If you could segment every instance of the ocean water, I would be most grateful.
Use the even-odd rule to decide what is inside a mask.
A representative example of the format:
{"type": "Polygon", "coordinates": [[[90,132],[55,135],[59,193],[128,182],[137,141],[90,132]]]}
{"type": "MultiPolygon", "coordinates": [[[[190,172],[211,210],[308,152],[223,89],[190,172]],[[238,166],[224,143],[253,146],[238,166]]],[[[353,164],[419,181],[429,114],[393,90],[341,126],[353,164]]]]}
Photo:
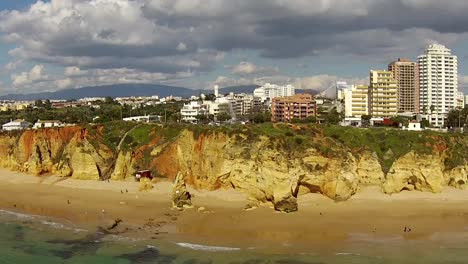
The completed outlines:
{"type": "Polygon", "coordinates": [[[381,239],[374,239],[366,234],[352,234],[349,240],[340,247],[329,250],[311,250],[309,246],[301,253],[299,245],[283,245],[284,249],[279,254],[267,248],[237,247],[231,247],[224,245],[207,245],[195,244],[184,241],[144,240],[132,239],[120,236],[110,235],[98,230],[90,231],[76,228],[71,224],[62,224],[47,218],[14,213],[0,210],[0,264],[42,263],[46,264],[65,263],[105,263],[122,264],[165,263],[206,264],[210,263],[255,264],[267,263],[276,264],[303,264],[336,263],[350,264],[355,263],[425,263],[468,263],[468,240],[464,234],[436,234],[433,239],[422,241],[407,241],[401,237],[396,237],[381,239]],[[291,247],[291,253],[287,252],[291,247]]]}

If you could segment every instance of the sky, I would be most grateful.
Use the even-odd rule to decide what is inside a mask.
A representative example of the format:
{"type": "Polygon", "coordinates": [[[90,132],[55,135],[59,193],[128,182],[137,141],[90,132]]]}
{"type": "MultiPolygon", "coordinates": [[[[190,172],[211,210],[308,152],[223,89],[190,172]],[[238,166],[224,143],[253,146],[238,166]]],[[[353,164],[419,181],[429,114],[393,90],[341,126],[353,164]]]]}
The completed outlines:
{"type": "Polygon", "coordinates": [[[37,92],[120,83],[154,83],[198,89],[206,89],[218,85],[222,87],[265,83],[292,84],[301,89],[325,90],[338,81],[360,84],[366,84],[370,69],[386,69],[388,64],[400,57],[415,59],[424,52],[425,47],[432,43],[445,44],[459,59],[459,76],[460,90],[468,90],[468,22],[468,3],[464,0],[239,0],[55,0],[46,1],[25,0],[1,0],[0,8],[0,94],[37,92]]]}

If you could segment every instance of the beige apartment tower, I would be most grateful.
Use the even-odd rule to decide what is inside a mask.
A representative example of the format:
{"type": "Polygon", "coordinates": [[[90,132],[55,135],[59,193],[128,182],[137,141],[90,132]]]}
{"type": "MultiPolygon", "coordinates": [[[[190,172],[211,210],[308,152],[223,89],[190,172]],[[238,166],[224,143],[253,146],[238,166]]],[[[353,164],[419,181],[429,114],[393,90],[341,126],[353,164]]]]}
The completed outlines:
{"type": "Polygon", "coordinates": [[[361,85],[356,86],[354,85],[347,85],[346,87],[338,91],[338,98],[344,101],[345,117],[361,117],[369,114],[368,101],[368,91],[369,87],[361,85]]]}
{"type": "Polygon", "coordinates": [[[389,118],[397,115],[398,109],[398,85],[396,80],[395,80],[391,71],[377,70],[370,70],[370,85],[368,90],[369,104],[369,114],[374,117],[381,118],[389,118]]]}
{"type": "Polygon", "coordinates": [[[406,58],[399,58],[398,61],[393,62],[388,65],[388,70],[392,72],[394,78],[397,82],[398,88],[398,112],[404,112],[419,113],[420,108],[419,105],[419,71],[418,64],[406,58]]]}

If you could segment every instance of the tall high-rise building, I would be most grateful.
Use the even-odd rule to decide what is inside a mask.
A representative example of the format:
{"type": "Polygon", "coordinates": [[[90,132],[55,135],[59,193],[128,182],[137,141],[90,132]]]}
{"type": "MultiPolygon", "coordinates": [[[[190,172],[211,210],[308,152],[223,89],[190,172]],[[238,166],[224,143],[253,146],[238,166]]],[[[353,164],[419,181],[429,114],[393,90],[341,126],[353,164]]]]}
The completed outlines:
{"type": "Polygon", "coordinates": [[[368,90],[369,110],[369,114],[375,117],[384,118],[388,118],[397,115],[398,109],[398,88],[397,81],[393,77],[393,73],[390,71],[377,70],[379,71],[371,70],[370,73],[370,85],[368,90]]]}
{"type": "Polygon", "coordinates": [[[440,44],[433,44],[428,46],[424,55],[418,56],[420,87],[420,111],[425,114],[430,114],[428,121],[434,126],[443,127],[447,112],[456,107],[456,100],[458,88],[458,63],[457,56],[451,54],[451,50],[440,44]]]}
{"type": "Polygon", "coordinates": [[[417,63],[410,60],[406,58],[399,58],[398,61],[393,62],[388,65],[388,70],[392,72],[394,78],[397,82],[398,88],[398,112],[406,112],[419,113],[419,71],[417,63]]]}
{"type": "Polygon", "coordinates": [[[214,86],[214,91],[215,97],[219,97],[219,86],[217,85],[214,86]]]}

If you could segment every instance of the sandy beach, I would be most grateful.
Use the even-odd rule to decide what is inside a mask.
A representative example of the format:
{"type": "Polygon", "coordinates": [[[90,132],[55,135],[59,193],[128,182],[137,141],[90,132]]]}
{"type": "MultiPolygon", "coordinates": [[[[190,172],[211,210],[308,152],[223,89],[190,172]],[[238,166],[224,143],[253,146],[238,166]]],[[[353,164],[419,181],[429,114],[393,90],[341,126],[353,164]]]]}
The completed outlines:
{"type": "Polygon", "coordinates": [[[253,210],[243,210],[248,202],[245,195],[234,190],[222,190],[211,192],[192,191],[195,208],[182,211],[171,209],[170,195],[171,183],[164,181],[154,184],[154,189],[148,192],[139,192],[137,182],[104,182],[64,179],[53,176],[36,177],[1,169],[0,174],[0,209],[11,211],[51,217],[91,230],[98,227],[109,228],[116,219],[122,219],[121,225],[110,231],[124,235],[155,239],[161,238],[200,244],[278,249],[288,245],[329,249],[333,246],[353,239],[374,241],[389,239],[422,240],[431,240],[460,238],[466,241],[468,237],[468,191],[448,188],[439,194],[416,192],[405,192],[391,196],[381,193],[378,188],[370,187],[362,190],[349,201],[337,203],[319,194],[310,194],[299,197],[299,209],[297,213],[286,214],[275,212],[268,203],[253,210]]]}

